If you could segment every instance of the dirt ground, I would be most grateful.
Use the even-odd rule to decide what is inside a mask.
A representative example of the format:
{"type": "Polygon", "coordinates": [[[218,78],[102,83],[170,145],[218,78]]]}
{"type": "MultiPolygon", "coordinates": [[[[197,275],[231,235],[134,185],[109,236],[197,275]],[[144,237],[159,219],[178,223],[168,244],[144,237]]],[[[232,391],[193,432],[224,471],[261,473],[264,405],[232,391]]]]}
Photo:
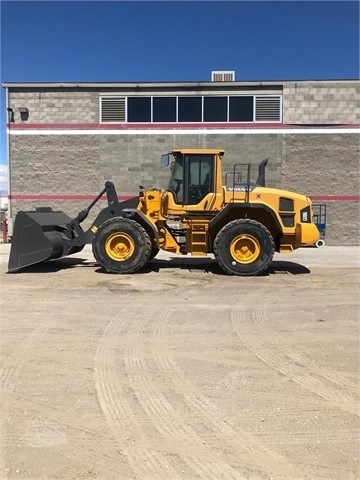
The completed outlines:
{"type": "Polygon", "coordinates": [[[22,273],[6,274],[9,245],[0,245],[1,299],[1,479],[16,479],[215,480],[298,480],[303,479],[350,480],[360,478],[359,431],[359,247],[329,247],[297,251],[292,255],[277,255],[267,275],[254,278],[231,277],[223,274],[212,259],[176,258],[162,253],[139,274],[120,276],[103,273],[95,264],[89,247],[75,256],[28,269],[22,273]]]}

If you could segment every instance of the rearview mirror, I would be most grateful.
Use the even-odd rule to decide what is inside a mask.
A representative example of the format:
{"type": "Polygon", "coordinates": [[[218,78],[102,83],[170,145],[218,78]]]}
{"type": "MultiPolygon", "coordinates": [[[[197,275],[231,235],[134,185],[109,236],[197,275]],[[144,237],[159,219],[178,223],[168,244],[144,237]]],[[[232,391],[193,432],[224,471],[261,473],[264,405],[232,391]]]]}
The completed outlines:
{"type": "Polygon", "coordinates": [[[169,154],[165,154],[161,156],[161,167],[165,167],[169,166],[169,154]]]}

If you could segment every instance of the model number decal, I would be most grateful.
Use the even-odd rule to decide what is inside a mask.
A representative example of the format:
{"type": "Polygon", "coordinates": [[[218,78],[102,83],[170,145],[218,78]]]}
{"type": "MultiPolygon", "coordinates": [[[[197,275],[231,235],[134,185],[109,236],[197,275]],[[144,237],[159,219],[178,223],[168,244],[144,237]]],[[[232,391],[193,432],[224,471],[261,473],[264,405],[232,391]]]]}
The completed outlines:
{"type": "Polygon", "coordinates": [[[310,206],[303,208],[300,212],[301,218],[301,222],[304,223],[311,223],[311,215],[310,206]]]}

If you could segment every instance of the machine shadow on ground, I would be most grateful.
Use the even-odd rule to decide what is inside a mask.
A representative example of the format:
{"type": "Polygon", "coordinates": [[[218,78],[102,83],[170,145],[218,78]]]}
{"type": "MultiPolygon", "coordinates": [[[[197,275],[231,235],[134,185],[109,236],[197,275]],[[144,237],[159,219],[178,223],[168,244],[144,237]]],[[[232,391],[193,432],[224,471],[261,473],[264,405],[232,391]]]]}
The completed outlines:
{"type": "MultiPolygon", "coordinates": [[[[222,276],[230,276],[222,270],[215,260],[208,258],[191,258],[187,257],[183,258],[173,257],[168,261],[159,259],[155,259],[148,263],[139,273],[148,273],[152,271],[158,271],[171,268],[174,269],[196,271],[202,271],[206,273],[210,273],[222,276]]],[[[270,265],[266,272],[265,272],[258,276],[267,276],[271,274],[286,273],[295,275],[300,274],[306,274],[310,273],[310,270],[301,264],[285,261],[273,261],[270,265]]]]}
{"type": "MultiPolygon", "coordinates": [[[[135,274],[146,274],[154,272],[158,273],[165,269],[196,271],[201,271],[221,276],[229,276],[219,266],[216,261],[210,258],[172,257],[168,260],[154,259],[149,262],[139,271],[135,274]]],[[[90,261],[83,258],[71,257],[73,258],[64,258],[34,265],[25,268],[12,274],[43,273],[41,274],[51,273],[55,273],[61,270],[79,267],[84,268],[91,268],[97,273],[113,275],[107,272],[94,261],[90,261]]],[[[308,268],[298,263],[286,261],[273,261],[270,265],[266,272],[262,273],[260,277],[277,274],[290,274],[295,275],[311,273],[308,268]]]]}

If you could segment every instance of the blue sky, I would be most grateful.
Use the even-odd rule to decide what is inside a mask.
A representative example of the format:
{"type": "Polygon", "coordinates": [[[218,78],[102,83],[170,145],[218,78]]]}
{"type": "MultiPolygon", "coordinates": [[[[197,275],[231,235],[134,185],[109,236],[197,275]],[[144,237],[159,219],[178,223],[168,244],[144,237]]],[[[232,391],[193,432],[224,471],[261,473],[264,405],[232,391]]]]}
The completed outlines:
{"type": "MultiPolygon", "coordinates": [[[[359,78],[359,1],[353,1],[182,1],[41,1],[1,0],[1,61],[0,82],[57,82],[76,81],[80,82],[113,81],[210,81],[211,70],[235,70],[236,80],[260,80],[349,79],[359,78]]],[[[6,161],[6,110],[3,90],[1,94],[0,135],[0,189],[4,189],[3,179],[6,161]]]]}

